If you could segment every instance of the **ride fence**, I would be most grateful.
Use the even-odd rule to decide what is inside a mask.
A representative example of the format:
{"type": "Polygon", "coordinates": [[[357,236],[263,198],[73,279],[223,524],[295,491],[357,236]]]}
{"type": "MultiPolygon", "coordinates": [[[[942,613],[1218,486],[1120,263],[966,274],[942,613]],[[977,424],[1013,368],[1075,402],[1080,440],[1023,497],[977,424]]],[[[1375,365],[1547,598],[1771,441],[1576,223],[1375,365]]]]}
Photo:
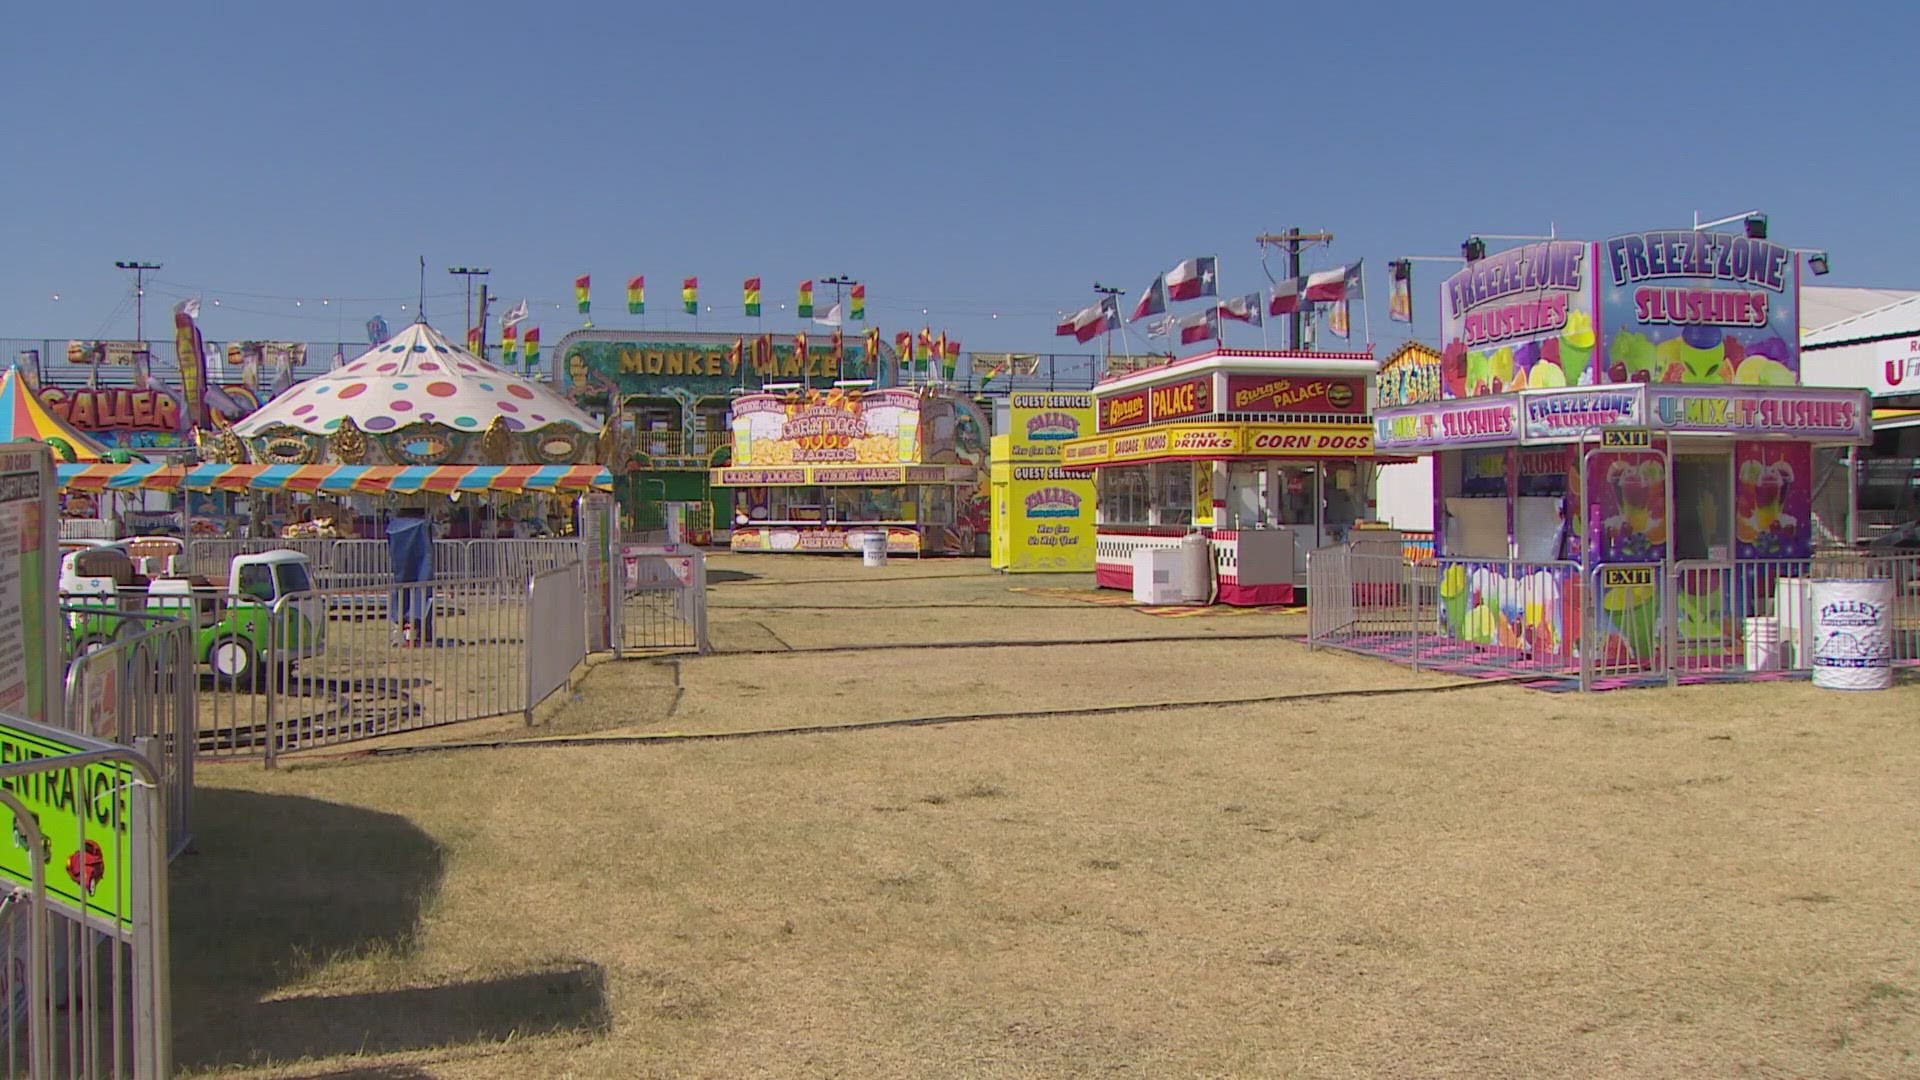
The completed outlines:
{"type": "MultiPolygon", "coordinates": [[[[166,807],[152,795],[160,778],[148,757],[134,748],[113,748],[0,763],[0,807],[13,815],[13,842],[25,852],[26,873],[9,873],[0,890],[0,1048],[10,1077],[162,1077],[171,1075],[171,1016],[167,904],[166,807]]],[[[34,726],[9,718],[0,718],[9,728],[30,733],[34,726]]]]}
{"type": "MultiPolygon", "coordinates": [[[[204,538],[191,541],[187,548],[187,573],[223,582],[234,557],[290,549],[306,556],[315,582],[325,587],[378,585],[392,579],[391,557],[386,539],[279,538],[204,538]]],[[[552,539],[514,539],[436,540],[433,545],[433,564],[435,576],[455,579],[499,576],[519,578],[584,558],[581,541],[576,537],[552,539]]]]}
{"type": "Polygon", "coordinates": [[[1812,669],[1813,583],[1831,579],[1878,578],[1894,582],[1892,653],[1895,664],[1920,662],[1920,554],[1820,553],[1810,558],[1597,565],[1585,571],[1576,563],[1439,558],[1430,564],[1412,562],[1364,542],[1311,552],[1308,572],[1309,644],[1375,655],[1413,666],[1475,676],[1573,680],[1583,689],[1742,677],[1812,669]]]}
{"type": "MultiPolygon", "coordinates": [[[[150,745],[156,749],[153,759],[166,809],[168,857],[180,854],[191,841],[191,807],[198,698],[194,652],[194,627],[188,620],[136,613],[115,613],[121,623],[112,640],[72,657],[67,667],[65,727],[77,733],[131,747],[150,745]]],[[[65,608],[68,619],[96,619],[99,612],[81,608],[65,608]]]]}
{"type": "Polygon", "coordinates": [[[650,545],[623,543],[608,594],[609,637],[615,656],[675,651],[709,652],[706,565],[704,552],[681,545],[650,545]]]}
{"type": "Polygon", "coordinates": [[[574,670],[587,656],[587,594],[583,564],[573,563],[530,575],[528,591],[526,646],[526,723],[533,723],[533,709],[560,689],[569,686],[574,670]]]}

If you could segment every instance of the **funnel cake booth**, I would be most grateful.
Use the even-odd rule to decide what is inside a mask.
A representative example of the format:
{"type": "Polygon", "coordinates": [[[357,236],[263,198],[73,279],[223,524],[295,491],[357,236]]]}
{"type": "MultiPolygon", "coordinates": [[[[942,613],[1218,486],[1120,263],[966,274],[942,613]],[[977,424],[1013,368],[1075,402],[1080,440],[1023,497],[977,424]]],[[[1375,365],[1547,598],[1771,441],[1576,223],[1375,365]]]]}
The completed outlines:
{"type": "Polygon", "coordinates": [[[1376,363],[1371,353],[1219,349],[1105,380],[1094,387],[1098,434],[1065,443],[1063,466],[1097,471],[1096,578],[1102,588],[1132,589],[1134,553],[1144,547],[1177,548],[1188,533],[1206,534],[1212,552],[1213,595],[1221,603],[1251,606],[1295,602],[1304,588],[1308,554],[1319,546],[1344,542],[1366,511],[1374,444],[1369,405],[1376,363]]]}
{"type": "Polygon", "coordinates": [[[865,536],[883,531],[890,554],[974,555],[988,531],[986,508],[987,453],[985,420],[971,401],[940,387],[863,390],[855,388],[750,394],[736,398],[731,407],[732,466],[712,470],[712,484],[733,491],[732,550],[766,552],[859,552],[865,536]]]}
{"type": "Polygon", "coordinates": [[[1685,230],[1628,234],[1598,244],[1559,240],[1527,245],[1473,262],[1442,284],[1442,348],[1426,362],[1382,372],[1373,441],[1380,454],[1432,456],[1440,637],[1571,667],[1580,661],[1617,670],[1669,665],[1738,666],[1747,619],[1791,615],[1775,596],[1806,575],[1816,541],[1814,449],[1866,441],[1870,414],[1864,390],[1799,386],[1798,256],[1763,239],[1685,230]],[[1596,654],[1578,656],[1583,629],[1596,654]]]}

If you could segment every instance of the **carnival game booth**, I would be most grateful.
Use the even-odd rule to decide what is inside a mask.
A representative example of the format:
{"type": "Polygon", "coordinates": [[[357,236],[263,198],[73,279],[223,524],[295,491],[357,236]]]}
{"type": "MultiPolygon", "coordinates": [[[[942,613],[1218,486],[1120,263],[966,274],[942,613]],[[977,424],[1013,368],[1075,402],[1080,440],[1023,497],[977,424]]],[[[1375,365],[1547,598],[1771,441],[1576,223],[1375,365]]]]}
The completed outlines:
{"type": "Polygon", "coordinates": [[[1469,262],[1441,287],[1442,347],[1434,377],[1383,385],[1373,444],[1381,455],[1432,455],[1436,563],[1412,568],[1384,593],[1400,610],[1362,610],[1380,599],[1360,585],[1385,575],[1350,573],[1371,555],[1328,560],[1327,588],[1342,589],[1335,572],[1347,574],[1355,607],[1313,629],[1313,638],[1445,669],[1531,673],[1603,687],[1636,680],[1809,667],[1814,579],[1878,574],[1859,560],[1840,568],[1816,552],[1815,450],[1859,445],[1869,438],[1869,401],[1862,389],[1799,386],[1797,255],[1762,238],[1671,230],[1619,236],[1600,244],[1555,239],[1469,262]]]}
{"type": "Polygon", "coordinates": [[[735,399],[731,412],[733,466],[712,471],[712,484],[733,491],[731,550],[770,552],[859,552],[867,535],[883,531],[890,554],[974,555],[986,532],[986,424],[973,403],[942,388],[839,389],[746,395],[735,399]]]}
{"type": "Polygon", "coordinates": [[[1177,548],[1188,533],[1204,533],[1211,543],[1213,582],[1206,584],[1219,602],[1248,606],[1296,602],[1306,583],[1307,556],[1320,546],[1344,542],[1365,510],[1374,440],[1369,407],[1375,359],[1368,353],[1220,349],[1103,381],[1094,388],[1098,433],[1065,443],[1063,466],[1097,471],[1096,578],[1102,588],[1132,589],[1135,552],[1142,548],[1177,548]]]}

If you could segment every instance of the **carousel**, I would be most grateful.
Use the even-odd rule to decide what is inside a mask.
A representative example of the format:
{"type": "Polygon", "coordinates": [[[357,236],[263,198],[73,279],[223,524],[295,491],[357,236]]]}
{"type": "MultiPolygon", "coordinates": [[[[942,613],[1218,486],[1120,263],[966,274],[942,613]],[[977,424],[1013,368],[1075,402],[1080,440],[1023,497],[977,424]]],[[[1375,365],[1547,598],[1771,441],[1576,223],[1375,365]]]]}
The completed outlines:
{"type": "Polygon", "coordinates": [[[455,345],[422,321],[327,374],[299,383],[235,425],[194,432],[197,464],[183,470],[128,464],[63,466],[62,483],[73,489],[139,487],[183,492],[190,534],[308,537],[379,536],[384,512],[397,508],[419,509],[440,521],[443,535],[455,539],[557,534],[572,531],[574,500],[587,491],[610,489],[612,479],[600,462],[616,457],[615,433],[543,384],[512,374],[455,345]]]}

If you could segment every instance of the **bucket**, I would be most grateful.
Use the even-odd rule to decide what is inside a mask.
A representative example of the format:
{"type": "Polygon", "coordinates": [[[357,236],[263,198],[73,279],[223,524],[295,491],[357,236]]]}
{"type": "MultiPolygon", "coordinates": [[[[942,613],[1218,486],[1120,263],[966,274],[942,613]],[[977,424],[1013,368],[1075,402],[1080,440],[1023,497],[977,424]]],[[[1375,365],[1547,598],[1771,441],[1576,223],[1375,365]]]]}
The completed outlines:
{"type": "Polygon", "coordinates": [[[862,536],[861,546],[863,558],[863,566],[871,568],[887,566],[887,536],[885,532],[869,531],[862,536]]]}
{"type": "Polygon", "coordinates": [[[1778,619],[1771,617],[1753,617],[1745,619],[1745,666],[1748,671],[1770,671],[1780,668],[1781,654],[1778,619]]]}
{"type": "Polygon", "coordinates": [[[1892,684],[1891,649],[1894,588],[1891,579],[1836,579],[1811,582],[1811,604],[1813,621],[1813,684],[1828,689],[1861,690],[1888,689],[1892,684]]]}

